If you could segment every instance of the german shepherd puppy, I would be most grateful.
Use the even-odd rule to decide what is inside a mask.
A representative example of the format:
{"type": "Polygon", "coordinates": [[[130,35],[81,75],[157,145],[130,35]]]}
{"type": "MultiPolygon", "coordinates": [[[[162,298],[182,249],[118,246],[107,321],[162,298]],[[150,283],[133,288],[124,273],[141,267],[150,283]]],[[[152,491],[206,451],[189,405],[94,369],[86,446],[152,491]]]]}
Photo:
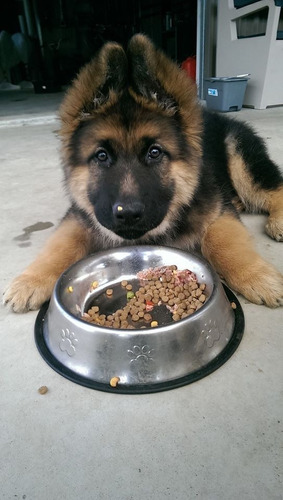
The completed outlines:
{"type": "Polygon", "coordinates": [[[131,39],[126,53],[118,43],[107,43],[93,60],[83,68],[68,91],[60,109],[62,146],[65,182],[70,198],[71,206],[61,223],[36,260],[18,277],[12,282],[4,295],[4,302],[9,303],[16,313],[39,308],[50,296],[56,280],[69,265],[90,253],[116,246],[144,244],[167,245],[190,251],[199,249],[230,287],[243,295],[252,302],[273,307],[283,305],[283,276],[256,253],[249,235],[238,216],[240,209],[268,214],[266,233],[277,241],[283,241],[283,178],[278,168],[269,158],[264,144],[248,126],[204,109],[198,104],[195,85],[179,67],[153,46],[146,36],[138,34],[131,39]]]}

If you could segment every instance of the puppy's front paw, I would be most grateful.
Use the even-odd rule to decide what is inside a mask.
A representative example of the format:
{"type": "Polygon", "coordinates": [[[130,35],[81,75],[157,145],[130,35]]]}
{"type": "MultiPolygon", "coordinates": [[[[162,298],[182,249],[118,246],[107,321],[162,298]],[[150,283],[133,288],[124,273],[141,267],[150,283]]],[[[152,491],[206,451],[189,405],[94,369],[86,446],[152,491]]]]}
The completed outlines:
{"type": "Polygon", "coordinates": [[[269,217],[269,218],[265,227],[266,233],[272,238],[277,241],[283,241],[283,220],[282,216],[281,218],[282,219],[269,217]]]}
{"type": "Polygon", "coordinates": [[[283,276],[271,265],[264,263],[259,266],[253,266],[245,271],[240,279],[237,276],[237,283],[231,283],[232,287],[246,297],[250,301],[257,304],[262,304],[273,308],[283,305],[283,276]]]}
{"type": "Polygon", "coordinates": [[[26,312],[29,310],[34,310],[39,309],[44,302],[50,298],[56,279],[51,276],[37,275],[26,272],[14,279],[3,295],[3,303],[10,306],[14,312],[21,313],[26,312]]]}

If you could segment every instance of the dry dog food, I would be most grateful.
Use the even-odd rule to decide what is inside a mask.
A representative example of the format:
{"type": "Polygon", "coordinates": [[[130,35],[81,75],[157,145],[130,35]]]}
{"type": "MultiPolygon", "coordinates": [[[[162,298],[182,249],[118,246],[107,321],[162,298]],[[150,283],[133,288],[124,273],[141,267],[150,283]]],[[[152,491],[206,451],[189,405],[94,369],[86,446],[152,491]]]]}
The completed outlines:
{"type": "Polygon", "coordinates": [[[112,377],[110,381],[110,386],[113,387],[117,387],[118,384],[120,380],[120,377],[119,377],[115,376],[117,377],[112,377]]]}
{"type": "MultiPolygon", "coordinates": [[[[162,266],[141,271],[137,275],[139,282],[139,288],[135,292],[133,285],[125,280],[121,281],[121,285],[125,290],[125,306],[108,315],[102,314],[97,305],[92,306],[87,312],[82,315],[82,318],[89,322],[102,326],[110,327],[118,329],[129,329],[149,327],[153,328],[158,326],[158,320],[153,316],[161,305],[171,312],[171,318],[175,321],[185,318],[193,313],[201,307],[206,302],[205,283],[199,284],[195,274],[187,269],[183,270],[178,270],[177,266],[162,266]]],[[[113,289],[107,289],[105,293],[109,297],[113,297],[113,289]]]]}
{"type": "Polygon", "coordinates": [[[47,386],[41,386],[38,390],[38,392],[42,395],[46,394],[48,391],[48,390],[47,386]]]}

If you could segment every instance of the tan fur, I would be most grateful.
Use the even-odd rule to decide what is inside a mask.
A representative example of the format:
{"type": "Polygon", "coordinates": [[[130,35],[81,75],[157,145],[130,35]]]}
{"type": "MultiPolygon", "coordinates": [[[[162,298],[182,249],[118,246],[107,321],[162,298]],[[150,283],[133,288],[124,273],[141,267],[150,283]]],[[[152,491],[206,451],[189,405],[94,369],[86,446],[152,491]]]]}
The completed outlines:
{"type": "Polygon", "coordinates": [[[199,169],[198,160],[194,164],[193,160],[190,164],[190,169],[184,168],[183,162],[173,162],[171,165],[172,176],[175,180],[176,190],[177,196],[173,200],[174,206],[178,207],[188,202],[188,200],[192,199],[198,184],[198,177],[199,169]]]}
{"type": "Polygon", "coordinates": [[[251,178],[245,167],[245,163],[240,155],[234,155],[229,163],[229,167],[231,179],[235,187],[238,194],[240,200],[247,210],[253,212],[260,212],[264,210],[265,203],[264,194],[265,194],[262,189],[260,189],[253,183],[251,178]]]}
{"type": "Polygon", "coordinates": [[[278,241],[283,241],[283,186],[275,190],[271,190],[263,189],[254,183],[246,167],[243,159],[240,155],[236,153],[234,141],[229,138],[226,141],[227,151],[229,156],[228,169],[229,167],[230,176],[239,198],[239,203],[236,202],[236,208],[238,208],[242,205],[251,212],[265,212],[269,214],[268,221],[266,225],[266,231],[269,236],[278,241]]]}
{"type": "Polygon", "coordinates": [[[219,274],[223,276],[229,286],[242,294],[251,301],[258,304],[264,303],[270,307],[275,307],[279,305],[283,305],[283,276],[271,265],[266,262],[259,256],[255,250],[250,236],[243,224],[232,216],[226,214],[221,216],[212,224],[208,228],[202,242],[202,250],[203,254],[210,262],[219,274]]]}
{"type": "Polygon", "coordinates": [[[283,186],[278,189],[274,191],[267,193],[265,206],[267,211],[268,211],[269,215],[267,223],[265,227],[267,234],[277,241],[283,241],[283,186]]]}
{"type": "Polygon", "coordinates": [[[253,181],[248,171],[247,171],[245,163],[241,155],[236,152],[236,145],[232,139],[229,136],[226,140],[227,151],[228,155],[228,166],[231,179],[239,198],[242,203],[249,211],[259,212],[265,209],[266,192],[258,187],[253,181]]]}
{"type": "Polygon", "coordinates": [[[89,174],[88,169],[84,166],[79,166],[74,170],[72,171],[68,180],[69,189],[74,199],[80,199],[80,205],[92,218],[93,214],[93,209],[91,204],[88,198],[87,191],[87,187],[89,178],[89,174]]]}
{"type": "Polygon", "coordinates": [[[238,196],[236,196],[232,199],[232,203],[237,212],[240,213],[244,211],[245,210],[245,206],[238,196]]]}

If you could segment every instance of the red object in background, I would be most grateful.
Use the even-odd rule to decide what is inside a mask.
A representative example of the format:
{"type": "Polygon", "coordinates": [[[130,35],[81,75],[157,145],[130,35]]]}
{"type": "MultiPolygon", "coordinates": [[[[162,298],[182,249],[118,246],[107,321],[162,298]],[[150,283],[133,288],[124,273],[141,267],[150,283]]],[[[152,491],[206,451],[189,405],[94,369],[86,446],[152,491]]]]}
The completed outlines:
{"type": "Polygon", "coordinates": [[[193,57],[189,57],[184,61],[182,62],[181,67],[181,68],[185,70],[189,77],[195,81],[196,79],[196,56],[191,56],[193,57]]]}

